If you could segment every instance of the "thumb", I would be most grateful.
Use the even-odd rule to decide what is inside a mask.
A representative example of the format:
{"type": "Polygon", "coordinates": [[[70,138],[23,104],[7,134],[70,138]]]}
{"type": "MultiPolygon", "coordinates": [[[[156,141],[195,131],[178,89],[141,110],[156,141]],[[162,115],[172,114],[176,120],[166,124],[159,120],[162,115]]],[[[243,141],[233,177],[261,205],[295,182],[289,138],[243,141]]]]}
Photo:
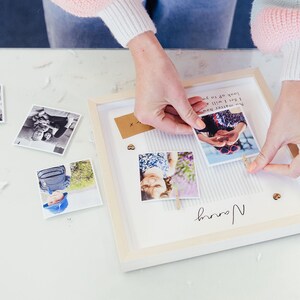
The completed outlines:
{"type": "Polygon", "coordinates": [[[192,107],[187,99],[183,99],[183,100],[177,102],[175,106],[178,113],[182,120],[192,127],[200,130],[205,128],[207,126],[197,114],[192,107]]]}
{"type": "Polygon", "coordinates": [[[261,170],[272,161],[278,151],[281,147],[281,144],[269,138],[267,138],[267,139],[261,150],[259,154],[256,158],[250,165],[248,169],[248,172],[253,173],[255,173],[261,170]]]}

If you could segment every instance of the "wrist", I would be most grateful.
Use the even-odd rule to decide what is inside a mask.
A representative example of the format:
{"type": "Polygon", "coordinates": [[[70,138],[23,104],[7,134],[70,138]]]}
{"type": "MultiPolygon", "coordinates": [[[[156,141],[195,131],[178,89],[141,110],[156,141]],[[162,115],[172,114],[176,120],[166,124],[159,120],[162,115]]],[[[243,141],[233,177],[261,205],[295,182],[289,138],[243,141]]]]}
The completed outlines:
{"type": "Polygon", "coordinates": [[[294,99],[298,99],[300,104],[299,94],[300,96],[300,80],[284,80],[286,81],[282,81],[281,92],[280,98],[285,101],[289,101],[294,99]]]}
{"type": "Polygon", "coordinates": [[[151,64],[156,63],[168,59],[168,57],[164,50],[157,39],[152,31],[148,31],[139,35],[134,38],[128,43],[128,47],[130,51],[134,61],[138,67],[140,65],[151,64]]]}

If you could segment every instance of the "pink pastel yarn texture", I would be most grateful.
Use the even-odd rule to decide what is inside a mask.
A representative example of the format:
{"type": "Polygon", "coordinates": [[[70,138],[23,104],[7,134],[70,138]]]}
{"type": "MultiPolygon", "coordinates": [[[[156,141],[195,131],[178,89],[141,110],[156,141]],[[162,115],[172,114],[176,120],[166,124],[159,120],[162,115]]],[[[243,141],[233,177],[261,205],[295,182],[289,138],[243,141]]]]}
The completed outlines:
{"type": "Polygon", "coordinates": [[[300,40],[300,9],[282,8],[274,7],[266,8],[260,12],[252,23],[251,31],[253,40],[256,46],[263,52],[276,52],[280,50],[282,46],[291,41],[300,40]]]}
{"type": "Polygon", "coordinates": [[[63,9],[72,14],[79,17],[96,17],[98,13],[113,1],[114,0],[52,0],[52,1],[63,9]]]}

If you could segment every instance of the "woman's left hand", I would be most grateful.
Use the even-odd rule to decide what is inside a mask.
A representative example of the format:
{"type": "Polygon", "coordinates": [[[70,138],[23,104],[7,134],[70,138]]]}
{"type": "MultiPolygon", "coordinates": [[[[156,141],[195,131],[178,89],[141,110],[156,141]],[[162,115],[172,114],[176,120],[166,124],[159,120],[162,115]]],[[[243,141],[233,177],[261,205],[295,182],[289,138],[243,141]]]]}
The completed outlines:
{"type": "Polygon", "coordinates": [[[292,160],[290,164],[272,164],[270,163],[278,152],[280,148],[290,143],[293,144],[300,144],[300,81],[284,81],[282,85],[280,96],[273,110],[271,122],[267,135],[266,141],[260,153],[248,169],[249,173],[254,173],[263,169],[263,170],[277,174],[285,175],[291,177],[296,178],[300,176],[300,153],[292,160]]]}

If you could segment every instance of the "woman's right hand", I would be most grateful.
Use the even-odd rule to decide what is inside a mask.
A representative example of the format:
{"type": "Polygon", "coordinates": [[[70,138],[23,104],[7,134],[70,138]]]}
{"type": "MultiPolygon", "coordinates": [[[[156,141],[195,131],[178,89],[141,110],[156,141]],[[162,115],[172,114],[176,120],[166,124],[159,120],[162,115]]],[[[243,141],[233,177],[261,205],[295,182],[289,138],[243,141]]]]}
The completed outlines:
{"type": "Polygon", "coordinates": [[[166,132],[174,134],[188,134],[192,133],[192,128],[203,129],[206,124],[197,116],[207,104],[199,97],[193,97],[188,100],[185,91],[181,83],[179,76],[175,67],[161,46],[152,32],[146,32],[136,37],[130,41],[128,45],[134,59],[136,70],[136,92],[135,115],[140,122],[147,124],[166,132]]]}

